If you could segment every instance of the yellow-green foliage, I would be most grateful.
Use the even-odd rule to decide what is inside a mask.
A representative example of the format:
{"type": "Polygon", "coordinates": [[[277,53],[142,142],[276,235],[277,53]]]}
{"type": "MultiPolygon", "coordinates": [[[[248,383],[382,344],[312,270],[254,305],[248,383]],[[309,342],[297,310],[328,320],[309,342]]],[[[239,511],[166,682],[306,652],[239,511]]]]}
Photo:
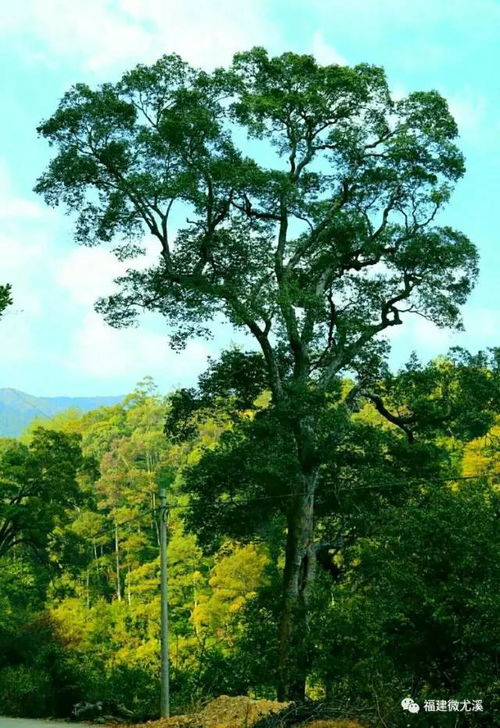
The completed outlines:
{"type": "Polygon", "coordinates": [[[209,582],[210,592],[200,596],[199,602],[193,611],[192,620],[196,630],[208,629],[220,638],[228,638],[237,615],[242,609],[247,601],[254,596],[258,587],[262,583],[264,570],[268,561],[268,557],[263,547],[254,543],[243,546],[232,544],[228,545],[221,555],[213,569],[209,582]]]}
{"type": "Polygon", "coordinates": [[[489,431],[485,436],[476,439],[467,444],[464,450],[463,463],[463,475],[467,477],[474,476],[483,476],[491,478],[497,483],[500,482],[500,419],[489,431]]]}

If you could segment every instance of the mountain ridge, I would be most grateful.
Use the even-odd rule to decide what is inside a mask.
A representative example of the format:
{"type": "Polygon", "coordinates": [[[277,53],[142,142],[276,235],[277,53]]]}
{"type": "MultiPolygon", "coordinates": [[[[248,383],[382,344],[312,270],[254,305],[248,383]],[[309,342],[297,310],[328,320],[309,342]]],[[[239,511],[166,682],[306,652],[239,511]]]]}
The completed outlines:
{"type": "Polygon", "coordinates": [[[34,418],[49,418],[58,413],[74,407],[84,412],[103,406],[111,406],[122,401],[125,395],[117,396],[73,397],[66,396],[52,397],[40,397],[12,388],[0,388],[0,437],[18,437],[34,418]]]}

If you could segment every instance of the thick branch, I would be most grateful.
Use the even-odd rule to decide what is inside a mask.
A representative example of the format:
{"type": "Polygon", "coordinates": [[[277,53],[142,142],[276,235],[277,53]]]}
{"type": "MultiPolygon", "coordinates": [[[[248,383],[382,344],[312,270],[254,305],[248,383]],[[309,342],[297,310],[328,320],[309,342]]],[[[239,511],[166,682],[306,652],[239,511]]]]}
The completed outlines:
{"type": "Polygon", "coordinates": [[[326,369],[320,381],[322,387],[326,387],[334,375],[351,362],[364,345],[382,331],[391,326],[402,324],[396,304],[401,301],[409,298],[416,284],[415,278],[411,276],[405,271],[403,274],[403,281],[404,287],[400,292],[386,301],[381,308],[381,318],[379,322],[368,326],[366,330],[351,344],[346,347],[343,352],[339,351],[326,369]]]}
{"type": "Polygon", "coordinates": [[[410,443],[414,441],[414,435],[409,426],[414,422],[414,417],[401,417],[393,414],[386,408],[381,397],[369,391],[362,389],[359,394],[372,402],[377,410],[384,418],[404,431],[410,443]]]}

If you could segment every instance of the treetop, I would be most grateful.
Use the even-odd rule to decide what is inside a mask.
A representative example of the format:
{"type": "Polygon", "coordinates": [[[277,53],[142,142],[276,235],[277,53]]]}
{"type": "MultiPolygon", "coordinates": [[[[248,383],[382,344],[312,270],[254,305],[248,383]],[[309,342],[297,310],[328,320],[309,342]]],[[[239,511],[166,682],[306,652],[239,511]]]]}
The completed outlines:
{"type": "Polygon", "coordinates": [[[445,100],[437,91],[415,92],[402,99],[392,100],[384,70],[373,65],[320,66],[312,56],[285,53],[273,59],[262,47],[235,56],[231,67],[208,73],[191,67],[175,55],[165,56],[151,66],[139,65],[114,84],[106,83],[94,90],[80,83],[66,93],[54,115],[40,125],[39,131],[58,151],[35,187],[53,206],[61,203],[76,214],[76,240],[87,245],[109,243],[120,260],[140,255],[145,232],[159,241],[159,262],[146,270],[130,270],[120,279],[121,291],[97,304],[112,325],[129,325],[141,309],[159,311],[174,329],[172,344],[182,346],[190,336],[208,334],[211,320],[219,315],[254,335],[265,358],[274,395],[280,392],[280,371],[274,348],[279,344],[290,351],[295,377],[323,376],[325,383],[366,351],[383,331],[402,322],[405,313],[418,313],[440,326],[460,326],[459,306],[464,303],[477,275],[477,250],[462,232],[437,225],[436,215],[449,199],[454,182],[464,174],[464,159],[456,144],[457,127],[445,100]],[[255,138],[262,151],[251,159],[244,136],[255,138]]]}

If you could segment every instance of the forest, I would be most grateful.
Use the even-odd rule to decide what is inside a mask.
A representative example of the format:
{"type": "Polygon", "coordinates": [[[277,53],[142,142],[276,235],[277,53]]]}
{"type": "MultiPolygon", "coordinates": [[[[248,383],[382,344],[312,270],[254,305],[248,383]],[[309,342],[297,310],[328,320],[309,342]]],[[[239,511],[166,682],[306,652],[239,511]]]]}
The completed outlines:
{"type": "MultiPolygon", "coordinates": [[[[251,403],[239,401],[236,389],[215,387],[221,366],[217,363],[201,384],[205,399],[209,389],[216,397],[193,413],[179,417],[179,392],[164,398],[147,378],[120,404],[81,415],[73,410],[31,425],[20,439],[1,441],[1,552],[0,699],[3,711],[13,715],[68,717],[75,702],[112,698],[132,711],[137,721],[158,715],[160,614],[157,494],[162,484],[168,489],[169,573],[173,712],[186,712],[205,699],[223,694],[274,697],[277,683],[276,656],[286,511],[290,498],[289,466],[266,424],[269,397],[264,391],[251,403]]],[[[498,692],[497,653],[499,621],[499,423],[492,405],[498,395],[498,361],[454,355],[421,367],[416,362],[383,384],[420,414],[423,434],[414,443],[368,401],[344,423],[346,440],[324,467],[316,504],[317,568],[306,646],[308,696],[331,701],[349,713],[374,719],[376,704],[386,718],[400,714],[398,697],[407,693],[422,701],[433,695],[481,696],[488,710],[482,719],[490,726],[498,692]]],[[[224,358],[234,373],[245,357],[234,350],[224,358]]],[[[339,418],[338,408],[332,403],[331,418],[339,418]]]]}
{"type": "MultiPolygon", "coordinates": [[[[205,73],[172,54],[95,89],[77,82],[37,130],[54,155],[34,187],[51,207],[62,206],[73,218],[76,243],[107,246],[121,262],[141,259],[146,235],[156,246],[157,258],[148,268],[132,265],[95,307],[112,327],[130,326],[144,310],[163,319],[171,347],[181,352],[190,341],[228,329],[253,343],[222,347],[193,386],[160,393],[148,377],[119,404],[83,413],[73,410],[31,423],[20,438],[0,440],[0,706],[9,715],[69,717],[76,702],[112,700],[128,708],[136,722],[158,717],[160,697],[159,491],[167,492],[171,689],[172,713],[186,713],[221,695],[276,699],[295,706],[279,726],[316,718],[348,718],[373,727],[409,725],[400,701],[406,698],[441,712],[439,725],[495,725],[499,706],[500,583],[499,482],[500,349],[472,353],[457,347],[428,362],[411,353],[398,371],[389,366],[390,332],[417,315],[442,328],[461,328],[461,311],[478,275],[478,250],[463,232],[437,222],[465,168],[456,122],[438,91],[418,91],[394,100],[382,67],[319,65],[312,56],[287,53],[272,58],[260,47],[236,55],[231,66],[205,73]]],[[[410,725],[429,725],[423,709],[410,725]]]]}

